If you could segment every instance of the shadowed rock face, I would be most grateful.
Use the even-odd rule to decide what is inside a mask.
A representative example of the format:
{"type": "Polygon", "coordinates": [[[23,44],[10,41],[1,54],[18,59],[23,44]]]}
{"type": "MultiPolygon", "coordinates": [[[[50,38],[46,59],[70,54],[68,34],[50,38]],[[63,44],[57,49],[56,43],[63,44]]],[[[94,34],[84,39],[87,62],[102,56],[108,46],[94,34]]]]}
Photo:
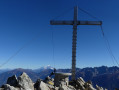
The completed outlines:
{"type": "Polygon", "coordinates": [[[12,75],[14,76],[8,78],[7,83],[8,84],[11,86],[17,87],[18,83],[18,81],[16,75],[12,75]]]}
{"type": "MultiPolygon", "coordinates": [[[[76,81],[71,84],[64,84],[67,83],[63,80],[61,80],[59,84],[60,84],[57,88],[55,85],[55,87],[46,81],[46,83],[39,79],[35,82],[37,83],[33,83],[29,76],[25,73],[24,72],[17,78],[14,74],[14,76],[8,78],[7,83],[7,84],[2,85],[2,88],[1,86],[0,90],[105,90],[107,89],[102,89],[104,88],[97,86],[99,85],[96,85],[96,89],[95,89],[91,83],[92,82],[85,82],[81,77],[76,80],[76,81]]],[[[49,81],[53,79],[49,79],[48,82],[51,82],[49,81]]]]}

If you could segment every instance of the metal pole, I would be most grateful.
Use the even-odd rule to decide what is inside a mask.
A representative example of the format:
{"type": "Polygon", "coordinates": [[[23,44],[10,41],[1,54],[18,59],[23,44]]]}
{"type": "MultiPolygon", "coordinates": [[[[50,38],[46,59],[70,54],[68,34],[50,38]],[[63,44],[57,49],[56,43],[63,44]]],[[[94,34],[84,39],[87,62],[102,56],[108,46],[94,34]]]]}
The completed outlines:
{"type": "Polygon", "coordinates": [[[77,21],[78,11],[78,7],[76,7],[78,6],[74,7],[74,20],[73,29],[73,33],[72,46],[72,80],[73,80],[77,79],[75,78],[76,70],[76,51],[77,37],[77,21]]]}

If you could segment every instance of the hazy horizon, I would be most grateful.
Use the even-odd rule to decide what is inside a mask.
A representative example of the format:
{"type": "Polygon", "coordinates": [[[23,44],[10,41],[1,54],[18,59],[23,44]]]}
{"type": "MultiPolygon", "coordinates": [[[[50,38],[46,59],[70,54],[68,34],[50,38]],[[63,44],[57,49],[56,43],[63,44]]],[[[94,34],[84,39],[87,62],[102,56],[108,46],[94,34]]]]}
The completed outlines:
{"type": "MultiPolygon", "coordinates": [[[[8,70],[21,69],[32,69],[30,70],[40,69],[44,67],[48,67],[46,66],[40,66],[42,67],[32,68],[25,68],[19,67],[13,68],[0,68],[0,70],[7,70],[8,69],[8,70]]],[[[104,66],[105,67],[109,67],[107,68],[112,67],[119,67],[117,66],[107,66],[101,65],[103,66],[99,66],[91,67],[81,67],[83,68],[79,67],[75,67],[78,68],[82,69],[87,68],[92,68],[103,67],[104,66]]],[[[70,68],[55,68],[58,69],[72,69],[70,68]]],[[[53,68],[55,67],[50,66],[53,68]]]]}

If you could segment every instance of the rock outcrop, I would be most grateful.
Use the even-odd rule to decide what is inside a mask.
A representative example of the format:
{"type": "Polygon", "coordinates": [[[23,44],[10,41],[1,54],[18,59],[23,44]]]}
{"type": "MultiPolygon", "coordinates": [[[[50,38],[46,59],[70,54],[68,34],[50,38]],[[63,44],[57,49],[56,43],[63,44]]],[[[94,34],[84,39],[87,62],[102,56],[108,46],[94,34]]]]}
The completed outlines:
{"type": "Polygon", "coordinates": [[[34,90],[34,86],[32,81],[29,76],[25,73],[24,73],[19,77],[18,78],[18,86],[22,88],[24,90],[34,90]]]}
{"type": "Polygon", "coordinates": [[[38,79],[34,85],[35,90],[50,90],[50,87],[49,89],[48,85],[45,84],[42,80],[38,79]]]}
{"type": "Polygon", "coordinates": [[[71,82],[67,84],[67,80],[62,79],[59,83],[59,85],[57,86],[53,86],[55,85],[51,83],[51,82],[55,83],[52,81],[54,80],[50,81],[52,79],[48,79],[48,81],[45,81],[45,82],[40,79],[38,79],[34,84],[32,81],[29,76],[25,73],[22,73],[21,76],[18,77],[18,79],[15,75],[13,76],[8,78],[7,83],[8,84],[2,85],[2,88],[1,86],[0,90],[107,90],[102,88],[97,85],[96,84],[96,88],[94,88],[91,82],[85,82],[81,77],[79,78],[75,81],[71,82]]]}

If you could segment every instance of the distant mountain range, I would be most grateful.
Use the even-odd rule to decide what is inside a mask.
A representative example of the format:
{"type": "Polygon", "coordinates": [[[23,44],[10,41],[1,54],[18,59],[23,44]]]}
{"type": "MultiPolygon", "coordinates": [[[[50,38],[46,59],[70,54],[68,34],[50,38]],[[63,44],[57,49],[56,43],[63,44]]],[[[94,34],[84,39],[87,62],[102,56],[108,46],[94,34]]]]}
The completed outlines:
{"type": "MultiPolygon", "coordinates": [[[[95,87],[95,84],[99,84],[98,85],[108,89],[109,90],[114,90],[115,88],[119,88],[119,68],[117,67],[112,67],[100,66],[102,67],[86,68],[82,68],[84,69],[77,68],[76,71],[76,75],[77,79],[79,77],[83,77],[85,81],[87,81],[91,80],[95,87]]],[[[49,66],[48,67],[44,67],[37,69],[34,70],[30,69],[22,69],[20,68],[12,70],[9,70],[5,72],[4,71],[0,73],[0,85],[4,84],[5,83],[6,83],[7,78],[13,75],[15,75],[19,76],[22,72],[26,72],[34,82],[39,78],[44,79],[53,71],[53,68],[49,66]]],[[[71,72],[71,69],[58,69],[57,72],[71,72]]],[[[70,78],[71,80],[71,77],[70,78]]]]}
{"type": "Polygon", "coordinates": [[[12,69],[0,69],[0,74],[4,72],[10,71],[12,69]]]}

